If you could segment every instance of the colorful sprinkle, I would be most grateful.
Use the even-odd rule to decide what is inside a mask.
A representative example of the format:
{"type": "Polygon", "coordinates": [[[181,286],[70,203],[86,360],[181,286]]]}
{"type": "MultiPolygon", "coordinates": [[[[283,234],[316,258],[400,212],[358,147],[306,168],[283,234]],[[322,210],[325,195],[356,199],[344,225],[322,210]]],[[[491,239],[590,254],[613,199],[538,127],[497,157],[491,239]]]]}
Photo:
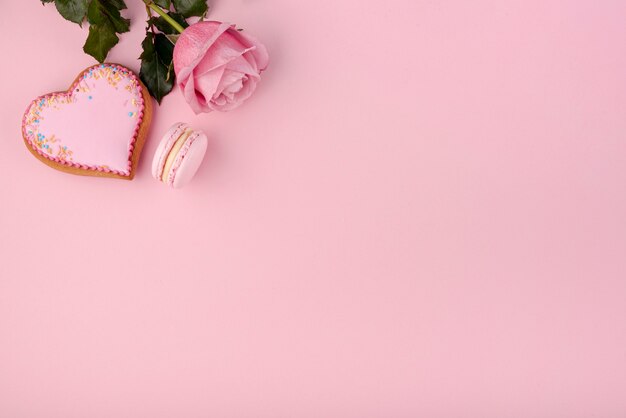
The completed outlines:
{"type": "MultiPolygon", "coordinates": [[[[124,88],[134,92],[139,84],[135,77],[127,78],[128,72],[110,65],[103,64],[91,68],[83,74],[79,82],[75,83],[69,94],[59,93],[53,93],[35,100],[31,108],[24,117],[23,128],[31,144],[38,149],[41,155],[67,165],[72,165],[73,150],[71,150],[53,135],[47,136],[38,131],[42,128],[40,123],[45,119],[42,108],[59,109],[64,105],[78,102],[76,92],[89,93],[97,84],[96,80],[101,80],[116,88],[124,88]]],[[[141,94],[132,98],[133,108],[128,114],[129,117],[142,117],[141,107],[141,94]]],[[[106,171],[114,171],[106,166],[87,166],[82,167],[93,169],[97,167],[106,171]]],[[[88,100],[94,100],[93,95],[85,94],[88,100]]]]}

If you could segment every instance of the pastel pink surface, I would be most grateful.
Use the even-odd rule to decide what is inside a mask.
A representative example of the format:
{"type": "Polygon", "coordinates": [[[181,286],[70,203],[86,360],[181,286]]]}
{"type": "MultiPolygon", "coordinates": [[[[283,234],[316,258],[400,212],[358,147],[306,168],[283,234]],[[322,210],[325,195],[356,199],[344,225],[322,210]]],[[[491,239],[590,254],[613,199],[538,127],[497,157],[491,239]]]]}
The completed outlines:
{"type": "MultiPolygon", "coordinates": [[[[213,0],[209,18],[234,22],[266,43],[272,60],[254,95],[235,111],[195,116],[177,90],[158,108],[133,182],[66,175],[37,163],[23,145],[20,129],[22,113],[34,96],[61,88],[94,61],[81,52],[88,30],[62,20],[52,4],[30,1],[2,1],[3,55],[0,142],[0,418],[394,417],[567,418],[626,416],[626,279],[626,24],[626,2],[619,0],[487,0],[302,2],[290,0],[213,0]],[[150,176],[152,156],[162,135],[178,120],[210,134],[205,160],[191,183],[174,194],[150,176]]],[[[145,37],[145,8],[140,1],[126,1],[133,25],[108,58],[139,72],[140,41],[145,37]]]]}
{"type": "MultiPolygon", "coordinates": [[[[23,134],[37,151],[50,160],[63,161],[93,168],[109,170],[122,175],[129,175],[132,155],[132,149],[143,115],[143,97],[138,79],[124,68],[112,65],[99,65],[86,72],[67,92],[51,93],[34,100],[25,112],[23,124],[23,134]]],[[[70,75],[67,84],[77,75],[70,75]]]]}

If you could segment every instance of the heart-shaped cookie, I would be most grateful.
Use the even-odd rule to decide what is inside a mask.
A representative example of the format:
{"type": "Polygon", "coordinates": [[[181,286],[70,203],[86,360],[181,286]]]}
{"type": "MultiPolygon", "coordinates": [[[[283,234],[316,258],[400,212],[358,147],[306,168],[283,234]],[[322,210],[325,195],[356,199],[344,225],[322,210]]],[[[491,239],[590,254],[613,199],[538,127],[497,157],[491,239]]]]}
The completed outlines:
{"type": "Polygon", "coordinates": [[[24,115],[22,125],[22,134],[27,147],[39,160],[56,169],[74,174],[125,179],[132,180],[149,129],[152,113],[152,100],[146,88],[132,71],[116,64],[102,64],[88,68],[81,73],[67,91],[46,94],[31,102],[24,115]]]}

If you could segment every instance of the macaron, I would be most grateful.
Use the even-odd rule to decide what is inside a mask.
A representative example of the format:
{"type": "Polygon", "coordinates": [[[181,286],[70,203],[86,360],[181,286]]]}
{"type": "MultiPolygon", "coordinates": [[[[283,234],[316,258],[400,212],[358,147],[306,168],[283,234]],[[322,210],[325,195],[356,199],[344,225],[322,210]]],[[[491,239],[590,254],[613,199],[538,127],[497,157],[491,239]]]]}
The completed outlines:
{"type": "Polygon", "coordinates": [[[152,164],[152,174],[154,178],[174,188],[179,188],[189,183],[198,169],[203,159],[206,152],[208,140],[205,134],[201,131],[194,130],[184,123],[175,123],[167,132],[163,137],[155,153],[152,164]]]}

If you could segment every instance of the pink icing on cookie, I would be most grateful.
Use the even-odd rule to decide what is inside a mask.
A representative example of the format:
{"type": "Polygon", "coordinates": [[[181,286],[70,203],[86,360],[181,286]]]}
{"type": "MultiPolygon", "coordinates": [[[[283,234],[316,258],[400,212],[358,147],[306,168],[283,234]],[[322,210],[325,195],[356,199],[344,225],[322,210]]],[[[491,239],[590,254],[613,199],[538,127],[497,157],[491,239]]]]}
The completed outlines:
{"type": "Polygon", "coordinates": [[[37,152],[46,158],[64,165],[90,170],[102,171],[126,176],[130,175],[135,142],[143,119],[144,103],[141,84],[135,75],[123,67],[110,64],[101,64],[85,70],[67,92],[47,94],[33,101],[28,107],[23,119],[22,128],[24,137],[37,152]]]}

